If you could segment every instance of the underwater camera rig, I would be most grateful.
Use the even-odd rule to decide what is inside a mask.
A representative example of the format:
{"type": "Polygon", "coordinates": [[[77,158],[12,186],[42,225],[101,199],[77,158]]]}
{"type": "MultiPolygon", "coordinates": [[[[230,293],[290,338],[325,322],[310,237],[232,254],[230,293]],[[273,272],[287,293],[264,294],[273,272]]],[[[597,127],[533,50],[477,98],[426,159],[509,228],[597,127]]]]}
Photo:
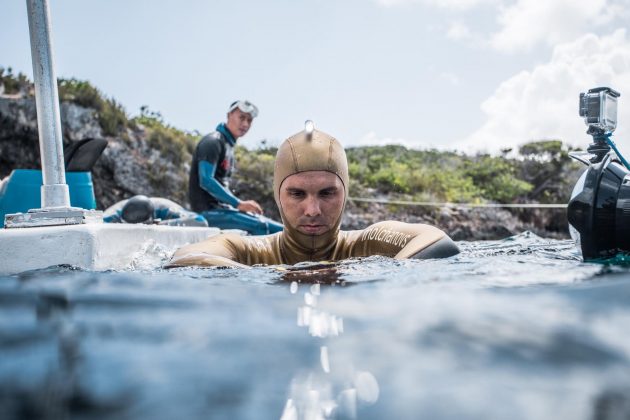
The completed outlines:
{"type": "Polygon", "coordinates": [[[630,167],[610,138],[617,125],[617,99],[621,94],[607,87],[599,87],[580,94],[579,115],[583,117],[588,127],[587,133],[593,137],[593,142],[588,147],[586,152],[571,152],[571,157],[585,164],[587,168],[577,181],[568,204],[567,214],[571,236],[576,240],[585,261],[609,258],[621,253],[630,253],[630,167]]]}

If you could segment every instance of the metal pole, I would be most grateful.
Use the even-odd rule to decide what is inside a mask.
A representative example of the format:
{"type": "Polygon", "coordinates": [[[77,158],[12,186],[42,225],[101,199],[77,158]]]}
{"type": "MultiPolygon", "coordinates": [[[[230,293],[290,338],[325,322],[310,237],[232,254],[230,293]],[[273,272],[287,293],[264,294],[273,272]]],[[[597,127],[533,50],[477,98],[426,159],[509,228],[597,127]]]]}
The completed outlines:
{"type": "Polygon", "coordinates": [[[69,189],[66,184],[57,82],[54,70],[48,0],[26,0],[27,6],[36,99],[37,116],[39,133],[40,154],[42,166],[43,182],[41,189],[41,208],[29,209],[28,213],[5,214],[4,228],[36,227],[96,223],[102,223],[102,212],[71,207],[69,189]]]}
{"type": "Polygon", "coordinates": [[[39,135],[40,153],[42,166],[43,182],[41,189],[41,200],[42,208],[61,207],[70,207],[69,189],[66,183],[65,174],[57,82],[54,70],[52,49],[49,6],[47,0],[26,0],[27,6],[36,100],[39,135]]]}

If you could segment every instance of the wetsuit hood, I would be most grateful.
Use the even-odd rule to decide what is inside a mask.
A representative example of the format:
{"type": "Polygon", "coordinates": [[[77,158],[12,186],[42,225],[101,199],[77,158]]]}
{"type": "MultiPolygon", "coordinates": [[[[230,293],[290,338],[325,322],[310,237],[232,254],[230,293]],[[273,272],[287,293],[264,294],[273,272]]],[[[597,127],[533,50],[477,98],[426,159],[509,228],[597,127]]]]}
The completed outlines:
{"type": "Polygon", "coordinates": [[[276,157],[274,172],[274,197],[285,227],[281,237],[281,249],[289,263],[306,260],[321,260],[329,258],[336,245],[343,212],[347,198],[349,182],[347,158],[344,150],[338,140],[323,132],[315,130],[311,127],[288,138],[280,145],[276,157]],[[344,201],[338,217],[330,231],[321,235],[305,235],[287,223],[280,199],[280,189],[283,182],[286,178],[294,174],[308,171],[326,171],[337,175],[344,185],[344,201]]]}

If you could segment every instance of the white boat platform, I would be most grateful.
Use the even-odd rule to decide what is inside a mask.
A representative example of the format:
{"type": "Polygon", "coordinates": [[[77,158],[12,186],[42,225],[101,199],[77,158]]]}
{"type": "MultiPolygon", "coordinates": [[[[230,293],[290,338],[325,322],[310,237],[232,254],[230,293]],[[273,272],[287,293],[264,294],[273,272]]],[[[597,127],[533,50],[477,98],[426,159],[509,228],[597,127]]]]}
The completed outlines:
{"type": "Polygon", "coordinates": [[[159,247],[167,252],[172,252],[178,247],[203,240],[221,233],[220,228],[204,227],[179,227],[155,225],[89,223],[85,224],[5,229],[0,229],[0,275],[10,275],[29,270],[40,269],[58,265],[69,265],[88,270],[122,270],[135,268],[134,263],[140,253],[151,247],[159,247]]]}

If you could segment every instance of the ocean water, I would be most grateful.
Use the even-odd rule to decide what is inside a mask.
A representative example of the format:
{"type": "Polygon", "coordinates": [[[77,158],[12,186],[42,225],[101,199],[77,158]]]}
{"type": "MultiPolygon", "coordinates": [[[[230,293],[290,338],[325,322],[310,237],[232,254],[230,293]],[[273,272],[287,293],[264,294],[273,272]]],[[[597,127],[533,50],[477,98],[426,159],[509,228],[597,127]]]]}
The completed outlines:
{"type": "Polygon", "coordinates": [[[548,240],[526,233],[501,241],[459,243],[463,253],[445,260],[401,261],[378,257],[327,265],[242,269],[159,269],[171,250],[149,249],[137,258],[133,271],[88,272],[69,267],[54,267],[0,278],[0,418],[155,419],[630,419],[630,267],[582,262],[571,241],[548,240]]]}

